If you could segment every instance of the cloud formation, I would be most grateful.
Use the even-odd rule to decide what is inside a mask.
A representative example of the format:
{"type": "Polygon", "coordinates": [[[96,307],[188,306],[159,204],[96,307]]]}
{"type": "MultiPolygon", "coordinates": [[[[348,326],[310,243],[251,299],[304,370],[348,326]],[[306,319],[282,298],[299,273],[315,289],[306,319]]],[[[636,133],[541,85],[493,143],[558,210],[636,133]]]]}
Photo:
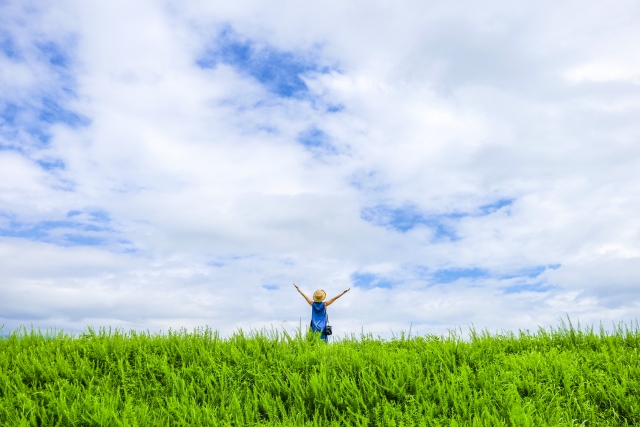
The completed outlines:
{"type": "Polygon", "coordinates": [[[8,330],[21,324],[81,331],[87,324],[158,330],[207,324],[225,334],[239,328],[307,324],[308,308],[290,285],[293,281],[310,293],[322,287],[330,296],[351,286],[352,292],[331,307],[336,333],[365,331],[385,336],[400,330],[437,333],[470,324],[491,330],[546,327],[567,314],[588,324],[637,318],[640,299],[640,203],[637,196],[640,185],[640,53],[634,41],[640,36],[640,6],[630,1],[614,5],[498,2],[302,3],[226,2],[108,2],[103,4],[69,1],[48,5],[11,1],[0,4],[0,272],[0,319],[8,330]]]}

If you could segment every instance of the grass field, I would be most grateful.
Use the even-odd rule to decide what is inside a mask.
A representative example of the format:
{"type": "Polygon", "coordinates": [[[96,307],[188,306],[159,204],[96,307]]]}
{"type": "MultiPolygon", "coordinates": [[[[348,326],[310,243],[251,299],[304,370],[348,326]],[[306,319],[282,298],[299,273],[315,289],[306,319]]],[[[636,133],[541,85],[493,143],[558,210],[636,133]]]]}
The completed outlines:
{"type": "Polygon", "coordinates": [[[88,330],[79,336],[18,331],[0,341],[0,425],[5,426],[323,426],[599,426],[640,425],[640,328],[622,325],[613,332],[582,330],[563,323],[558,329],[495,335],[473,332],[464,340],[455,334],[440,336],[399,337],[385,341],[366,336],[346,338],[327,345],[314,336],[273,331],[248,334],[238,333],[225,340],[209,329],[174,332],[163,335],[88,330]]]}

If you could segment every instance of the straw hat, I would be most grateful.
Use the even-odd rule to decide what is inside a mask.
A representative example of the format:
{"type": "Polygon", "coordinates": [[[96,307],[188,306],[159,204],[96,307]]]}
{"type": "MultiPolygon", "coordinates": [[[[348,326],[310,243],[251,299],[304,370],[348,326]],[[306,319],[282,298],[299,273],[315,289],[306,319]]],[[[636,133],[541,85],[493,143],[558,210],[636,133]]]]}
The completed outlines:
{"type": "Polygon", "coordinates": [[[315,302],[319,302],[323,301],[326,297],[326,292],[323,290],[319,290],[321,289],[317,290],[316,290],[313,295],[313,299],[315,302]]]}

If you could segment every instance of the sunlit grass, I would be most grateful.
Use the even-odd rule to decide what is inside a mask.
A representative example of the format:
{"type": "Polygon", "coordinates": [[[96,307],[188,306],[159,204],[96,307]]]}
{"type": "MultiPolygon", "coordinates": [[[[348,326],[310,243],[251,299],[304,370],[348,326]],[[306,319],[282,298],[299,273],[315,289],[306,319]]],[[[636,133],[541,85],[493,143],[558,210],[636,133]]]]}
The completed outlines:
{"type": "Polygon", "coordinates": [[[89,329],[79,336],[21,330],[0,341],[0,426],[229,426],[271,425],[400,426],[573,426],[640,425],[640,331],[637,325],[621,325],[612,332],[562,325],[557,329],[493,335],[471,331],[469,340],[456,335],[407,337],[402,335],[386,342],[369,336],[346,337],[327,346],[315,336],[273,330],[246,334],[238,332],[226,340],[210,329],[156,334],[89,329]]]}

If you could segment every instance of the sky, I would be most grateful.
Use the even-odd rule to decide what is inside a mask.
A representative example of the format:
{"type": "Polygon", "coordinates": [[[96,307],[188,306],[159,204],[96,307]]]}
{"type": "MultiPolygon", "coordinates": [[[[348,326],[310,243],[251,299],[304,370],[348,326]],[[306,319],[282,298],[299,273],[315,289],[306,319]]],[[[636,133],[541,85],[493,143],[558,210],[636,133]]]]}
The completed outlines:
{"type": "Polygon", "coordinates": [[[108,1],[61,0],[53,2],[0,0],[0,322],[6,332],[21,326],[82,332],[87,326],[159,331],[208,326],[227,336],[237,330],[296,328],[309,322],[310,308],[293,286],[294,282],[309,295],[321,288],[330,296],[352,289],[328,310],[336,335],[368,333],[385,338],[410,329],[413,334],[440,334],[471,327],[492,332],[557,326],[563,317],[598,326],[636,320],[640,307],[640,12],[637,1],[335,1],[108,1]]]}

